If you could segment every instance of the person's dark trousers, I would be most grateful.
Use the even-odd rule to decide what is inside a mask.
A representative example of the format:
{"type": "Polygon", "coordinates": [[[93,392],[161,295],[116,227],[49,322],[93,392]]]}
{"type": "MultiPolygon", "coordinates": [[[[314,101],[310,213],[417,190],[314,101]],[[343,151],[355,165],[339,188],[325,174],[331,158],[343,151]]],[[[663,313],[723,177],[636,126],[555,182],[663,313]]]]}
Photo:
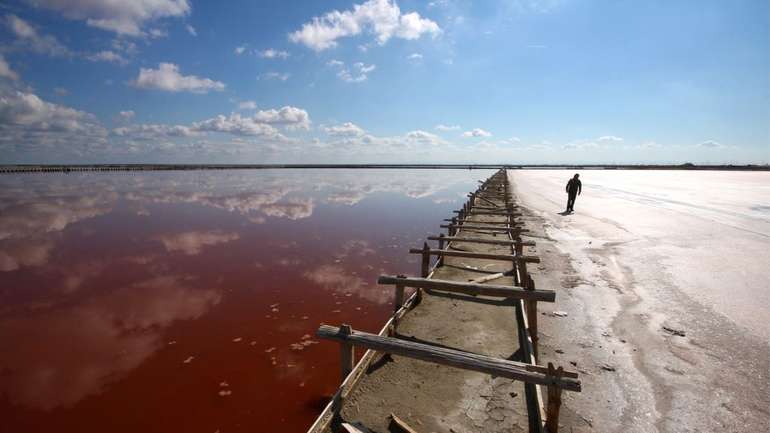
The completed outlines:
{"type": "Polygon", "coordinates": [[[573,211],[575,199],[576,199],[576,194],[570,194],[572,193],[568,194],[567,210],[569,211],[573,211]]]}

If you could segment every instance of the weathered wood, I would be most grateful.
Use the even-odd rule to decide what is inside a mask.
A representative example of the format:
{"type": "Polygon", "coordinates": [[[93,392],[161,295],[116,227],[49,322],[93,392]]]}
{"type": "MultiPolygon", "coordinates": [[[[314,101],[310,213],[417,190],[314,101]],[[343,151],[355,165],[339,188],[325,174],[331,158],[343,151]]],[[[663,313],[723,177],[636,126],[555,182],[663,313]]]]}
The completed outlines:
{"type": "Polygon", "coordinates": [[[501,359],[459,350],[376,335],[354,330],[349,335],[342,332],[336,327],[321,324],[316,333],[316,337],[333,340],[392,354],[478,372],[541,385],[550,385],[563,389],[573,391],[580,391],[581,385],[579,380],[563,376],[555,377],[536,371],[528,370],[526,365],[518,362],[501,359]]]}
{"type": "MultiPolygon", "coordinates": [[[[532,342],[533,350],[533,354],[536,360],[539,360],[539,348],[538,315],[537,300],[526,300],[525,305],[526,309],[529,334],[532,342]]],[[[530,274],[527,274],[526,279],[526,284],[523,286],[525,290],[532,291],[536,291],[535,287],[535,283],[530,274]]]]}
{"type": "MultiPolygon", "coordinates": [[[[345,381],[347,377],[352,371],[355,365],[354,354],[354,349],[353,345],[347,342],[340,345],[341,361],[341,381],[345,381]]],[[[352,331],[351,327],[346,324],[341,324],[343,325],[339,328],[342,335],[350,335],[352,331]]]]}
{"type": "MultiPolygon", "coordinates": [[[[542,433],[542,421],[544,414],[542,411],[542,402],[539,390],[536,385],[529,383],[524,383],[525,397],[528,415],[528,431],[531,433],[542,433]]],[[[533,367],[536,362],[532,354],[532,347],[528,332],[528,325],[524,311],[523,301],[519,300],[515,302],[515,313],[518,332],[519,349],[521,356],[521,361],[533,367]]],[[[547,372],[547,367],[538,366],[547,372]]]]}
{"type": "Polygon", "coordinates": [[[444,250],[428,249],[422,248],[424,249],[410,249],[408,253],[417,254],[442,256],[471,258],[495,260],[506,261],[513,261],[521,263],[529,262],[532,263],[540,263],[540,258],[536,256],[532,256],[503,254],[472,252],[444,250]]]}
{"type": "Polygon", "coordinates": [[[348,433],[371,433],[373,432],[361,424],[359,423],[354,424],[346,423],[342,423],[341,425],[344,430],[348,433]]]}
{"type": "Polygon", "coordinates": [[[530,230],[516,227],[509,228],[507,227],[502,227],[493,225],[471,224],[466,223],[461,225],[455,224],[448,224],[440,225],[440,228],[449,228],[450,232],[454,229],[463,229],[486,230],[506,232],[510,232],[519,233],[528,232],[530,230]]]}
{"type": "Polygon", "coordinates": [[[477,278],[475,279],[469,280],[469,283],[475,283],[479,284],[501,278],[507,274],[503,272],[499,272],[501,273],[496,273],[477,278]]]}
{"type": "MultiPolygon", "coordinates": [[[[561,403],[561,388],[549,385],[547,389],[546,429],[548,433],[558,433],[559,426],[558,422],[561,403]]],[[[549,362],[548,367],[549,375],[553,377],[560,377],[562,372],[562,366],[555,370],[553,364],[549,362]]]]}
{"type": "Polygon", "coordinates": [[[430,249],[426,241],[423,247],[423,249],[419,251],[422,255],[421,268],[421,275],[423,278],[427,277],[429,273],[430,261],[430,249]]]}
{"type": "Polygon", "coordinates": [[[463,224],[471,223],[481,223],[491,225],[502,225],[519,226],[524,225],[524,223],[515,221],[477,221],[460,218],[453,218],[451,219],[443,219],[443,221],[448,222],[463,224]]]}
{"type": "Polygon", "coordinates": [[[391,413],[390,416],[393,424],[401,431],[405,433],[418,433],[404,421],[395,415],[396,414],[391,413]]]}
{"type": "Polygon", "coordinates": [[[482,196],[477,194],[476,194],[472,196],[474,197],[474,198],[482,200],[495,207],[496,208],[502,207],[501,206],[482,196]]]}
{"type": "Polygon", "coordinates": [[[395,289],[394,311],[397,311],[402,307],[404,298],[404,285],[400,284],[396,284],[395,289]]]}
{"type": "Polygon", "coordinates": [[[535,300],[545,302],[555,302],[555,292],[551,290],[526,290],[521,287],[501,285],[493,285],[432,279],[395,276],[389,276],[383,275],[378,278],[378,284],[390,284],[401,285],[405,287],[411,287],[467,294],[518,299],[535,300]]]}
{"type": "MultiPolygon", "coordinates": [[[[537,244],[532,241],[510,240],[502,239],[476,238],[472,238],[443,236],[443,240],[449,242],[461,242],[485,244],[504,245],[511,245],[534,246],[537,244]]],[[[442,236],[428,236],[427,240],[440,240],[442,236]]]]}

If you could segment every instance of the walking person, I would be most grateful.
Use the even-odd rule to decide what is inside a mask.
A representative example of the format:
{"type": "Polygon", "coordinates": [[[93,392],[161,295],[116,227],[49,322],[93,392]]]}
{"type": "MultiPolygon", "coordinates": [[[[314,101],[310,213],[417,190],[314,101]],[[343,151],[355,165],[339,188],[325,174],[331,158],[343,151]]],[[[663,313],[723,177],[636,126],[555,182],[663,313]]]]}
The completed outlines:
{"type": "Polygon", "coordinates": [[[569,180],[566,186],[566,192],[568,193],[567,212],[574,212],[574,203],[577,195],[580,195],[582,191],[582,185],[579,179],[579,174],[575,174],[574,177],[569,180]]]}

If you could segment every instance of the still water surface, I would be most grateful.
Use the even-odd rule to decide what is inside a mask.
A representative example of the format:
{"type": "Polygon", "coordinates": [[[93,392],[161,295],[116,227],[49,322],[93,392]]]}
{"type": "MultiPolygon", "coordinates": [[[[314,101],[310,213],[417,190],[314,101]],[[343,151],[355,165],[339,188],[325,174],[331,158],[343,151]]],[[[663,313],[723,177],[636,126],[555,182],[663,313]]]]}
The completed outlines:
{"type": "Polygon", "coordinates": [[[375,280],[380,273],[417,273],[419,264],[405,251],[420,244],[427,234],[438,234],[438,225],[490,171],[444,170],[266,170],[258,171],[222,171],[12,175],[0,176],[0,418],[3,431],[158,432],[305,431],[339,382],[338,346],[316,341],[313,333],[320,323],[350,323],[358,329],[377,331],[390,313],[393,289],[377,287],[375,280]]]}

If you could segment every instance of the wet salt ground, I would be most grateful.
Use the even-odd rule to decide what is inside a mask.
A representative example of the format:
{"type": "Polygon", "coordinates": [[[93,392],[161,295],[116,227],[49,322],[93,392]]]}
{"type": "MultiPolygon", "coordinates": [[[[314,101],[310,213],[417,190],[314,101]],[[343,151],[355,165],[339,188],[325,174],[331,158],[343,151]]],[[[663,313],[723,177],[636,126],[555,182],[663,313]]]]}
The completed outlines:
{"type": "Polygon", "coordinates": [[[338,349],[333,343],[319,344],[313,334],[319,323],[347,323],[376,332],[391,311],[392,289],[376,287],[375,278],[381,273],[416,273],[418,264],[405,250],[420,245],[425,235],[438,233],[438,225],[489,172],[460,170],[415,171],[393,170],[267,170],[255,171],[23,175],[0,176],[0,354],[0,416],[7,431],[304,431],[339,383],[338,349]]]}
{"type": "Polygon", "coordinates": [[[770,404],[770,328],[766,319],[770,314],[770,274],[767,269],[770,240],[770,218],[758,208],[770,202],[770,172],[723,172],[582,170],[583,193],[577,200],[574,215],[561,215],[566,203],[565,183],[574,172],[547,170],[517,170],[510,173],[519,200],[531,213],[554,247],[543,274],[539,286],[550,285],[558,289],[555,309],[567,310],[570,315],[543,321],[541,329],[552,329],[545,343],[562,351],[548,354],[562,363],[575,362],[583,376],[583,393],[566,395],[565,408],[577,414],[577,423],[599,425],[606,432],[769,431],[770,425],[767,409],[770,404]],[[558,273],[563,280],[547,280],[558,273]]]}

